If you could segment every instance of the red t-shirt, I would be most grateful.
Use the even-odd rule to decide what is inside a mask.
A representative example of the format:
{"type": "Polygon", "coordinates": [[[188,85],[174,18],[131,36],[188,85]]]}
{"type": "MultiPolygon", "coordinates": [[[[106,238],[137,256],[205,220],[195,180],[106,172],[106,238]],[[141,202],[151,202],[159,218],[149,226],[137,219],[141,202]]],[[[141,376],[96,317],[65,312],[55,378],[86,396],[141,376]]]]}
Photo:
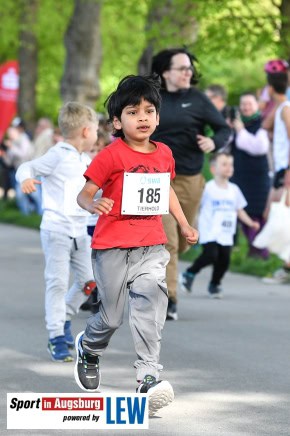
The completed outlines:
{"type": "Polygon", "coordinates": [[[171,173],[171,179],[175,177],[175,163],[170,149],[162,143],[152,141],[156,146],[156,150],[149,153],[143,153],[133,150],[121,139],[116,139],[96,156],[84,174],[85,178],[93,181],[99,188],[103,189],[103,196],[114,200],[114,204],[111,212],[107,215],[101,215],[98,220],[94,233],[91,247],[97,249],[120,248],[125,248],[163,244],[168,242],[163,228],[161,215],[135,216],[137,215],[121,215],[121,207],[123,183],[124,172],[155,173],[171,173]]]}

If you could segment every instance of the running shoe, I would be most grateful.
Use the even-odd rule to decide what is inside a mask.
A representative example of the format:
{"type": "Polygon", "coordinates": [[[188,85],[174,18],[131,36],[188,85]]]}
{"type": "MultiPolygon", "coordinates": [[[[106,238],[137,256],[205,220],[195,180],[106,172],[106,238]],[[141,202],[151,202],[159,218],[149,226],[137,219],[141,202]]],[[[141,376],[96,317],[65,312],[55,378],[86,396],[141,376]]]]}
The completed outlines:
{"type": "Polygon", "coordinates": [[[222,298],[222,291],[223,291],[221,286],[216,284],[210,283],[208,287],[208,291],[209,293],[211,298],[220,299],[222,298]]]}
{"type": "Polygon", "coordinates": [[[178,320],[177,308],[177,304],[175,303],[169,298],[168,301],[167,315],[166,320],[171,320],[175,321],[178,320]]]}
{"type": "Polygon", "coordinates": [[[149,416],[154,416],[158,411],[160,409],[166,406],[172,402],[174,398],[174,393],[173,389],[171,385],[168,381],[156,381],[156,378],[150,375],[146,375],[136,390],[137,393],[148,393],[149,397],[149,416]]]}
{"type": "Polygon", "coordinates": [[[282,268],[280,269],[279,269],[273,273],[272,277],[266,277],[262,278],[262,282],[266,284],[283,284],[290,283],[290,271],[287,270],[283,268],[282,268]]]}
{"type": "Polygon", "coordinates": [[[76,362],[75,364],[74,375],[76,382],[81,389],[87,392],[95,392],[98,390],[100,383],[99,357],[84,352],[82,345],[82,339],[84,332],[80,332],[77,336],[75,342],[75,346],[77,353],[76,362]]]}
{"type": "Polygon", "coordinates": [[[47,350],[51,357],[53,361],[62,362],[72,362],[73,358],[69,351],[64,335],[60,336],[58,336],[49,340],[48,343],[47,350]]]}
{"type": "Polygon", "coordinates": [[[179,274],[179,284],[182,291],[188,293],[192,291],[192,287],[195,276],[195,274],[186,271],[184,272],[179,274]]]}

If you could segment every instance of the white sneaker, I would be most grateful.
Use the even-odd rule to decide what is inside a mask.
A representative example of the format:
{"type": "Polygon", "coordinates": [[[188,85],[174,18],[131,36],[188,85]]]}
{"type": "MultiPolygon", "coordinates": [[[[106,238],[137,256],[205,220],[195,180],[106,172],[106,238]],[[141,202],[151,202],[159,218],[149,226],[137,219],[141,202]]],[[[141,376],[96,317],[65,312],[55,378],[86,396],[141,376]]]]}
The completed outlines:
{"type": "Polygon", "coordinates": [[[160,409],[166,406],[171,403],[174,399],[174,393],[173,389],[171,385],[168,381],[156,381],[155,377],[148,375],[147,374],[136,390],[137,393],[148,393],[149,397],[149,416],[151,417],[155,415],[160,409]]]}
{"type": "Polygon", "coordinates": [[[262,282],[266,284],[279,284],[290,283],[290,272],[288,272],[283,268],[281,268],[274,272],[272,277],[266,277],[262,278],[262,282]]]}

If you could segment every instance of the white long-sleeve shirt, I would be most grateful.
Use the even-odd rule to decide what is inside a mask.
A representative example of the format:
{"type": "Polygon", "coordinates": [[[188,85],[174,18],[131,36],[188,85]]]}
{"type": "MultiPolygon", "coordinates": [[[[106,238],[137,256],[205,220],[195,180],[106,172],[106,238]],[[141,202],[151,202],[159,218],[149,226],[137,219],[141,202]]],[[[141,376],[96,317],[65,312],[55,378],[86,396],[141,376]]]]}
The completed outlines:
{"type": "Polygon", "coordinates": [[[43,216],[40,228],[47,230],[64,233],[73,238],[84,235],[87,231],[86,226],[88,213],[80,208],[77,204],[76,199],[77,194],[81,190],[85,183],[84,173],[91,161],[90,157],[85,153],[79,153],[77,149],[70,144],[63,142],[59,142],[49,150],[46,154],[41,157],[22,164],[17,171],[16,176],[17,181],[21,183],[28,178],[34,178],[38,176],[42,176],[42,188],[43,216]]]}
{"type": "Polygon", "coordinates": [[[236,140],[236,147],[239,149],[244,151],[253,156],[266,155],[269,150],[269,144],[270,146],[268,135],[266,130],[261,128],[254,134],[249,132],[244,128],[237,133],[236,140]]]}

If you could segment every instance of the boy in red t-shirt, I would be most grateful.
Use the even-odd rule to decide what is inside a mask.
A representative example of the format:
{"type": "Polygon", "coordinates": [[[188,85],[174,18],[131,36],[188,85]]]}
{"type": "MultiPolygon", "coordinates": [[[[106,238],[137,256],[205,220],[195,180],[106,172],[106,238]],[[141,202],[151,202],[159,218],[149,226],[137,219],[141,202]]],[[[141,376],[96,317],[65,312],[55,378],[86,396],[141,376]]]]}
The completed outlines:
{"type": "Polygon", "coordinates": [[[179,224],[181,232],[190,244],[196,244],[198,237],[198,232],[188,224],[175,193],[170,186],[170,181],[175,175],[173,158],[170,149],[164,144],[150,140],[150,136],[158,126],[160,105],[159,82],[152,77],[128,76],[120,82],[115,92],[110,95],[106,102],[110,120],[115,130],[114,134],[117,139],[109,145],[97,155],[85,173],[87,182],[78,196],[78,202],[81,207],[100,216],[95,229],[92,241],[92,262],[100,299],[98,313],[88,319],[85,332],[80,332],[76,340],[77,358],[75,368],[75,379],[80,388],[86,391],[95,392],[100,385],[99,360],[115,330],[122,324],[126,297],[129,296],[129,319],[137,357],[134,366],[136,368],[138,385],[137,392],[149,394],[149,412],[151,416],[160,408],[170,403],[174,397],[173,389],[168,381],[158,381],[159,373],[163,367],[159,363],[161,333],[166,318],[168,298],[165,277],[169,255],[164,246],[167,241],[162,224],[162,214],[171,213],[179,224]],[[93,202],[96,193],[100,189],[104,190],[101,198],[93,202]]]}

